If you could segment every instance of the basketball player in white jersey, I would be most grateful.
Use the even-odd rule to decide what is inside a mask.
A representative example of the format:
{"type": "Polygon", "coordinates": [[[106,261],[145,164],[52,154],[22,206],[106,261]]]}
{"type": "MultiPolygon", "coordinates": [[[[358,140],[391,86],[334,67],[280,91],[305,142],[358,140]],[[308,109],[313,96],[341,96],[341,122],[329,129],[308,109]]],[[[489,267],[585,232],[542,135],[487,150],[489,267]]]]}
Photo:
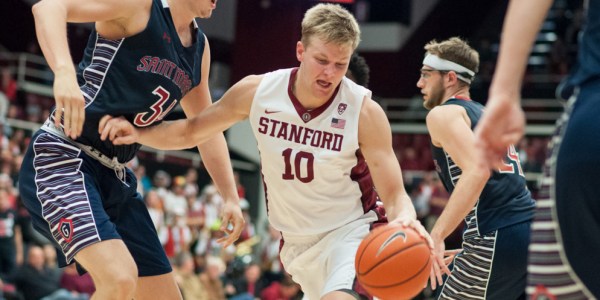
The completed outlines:
{"type": "Polygon", "coordinates": [[[359,27],[353,16],[339,5],[320,3],[307,11],[302,22],[302,37],[296,47],[296,56],[300,63],[298,68],[284,69],[260,75],[249,76],[234,85],[220,100],[191,121],[180,120],[142,129],[136,129],[124,119],[105,116],[99,125],[103,140],[109,138],[115,144],[141,143],[159,149],[182,149],[203,141],[248,117],[258,144],[261,158],[269,221],[282,235],[284,242],[280,253],[284,267],[301,286],[308,299],[366,299],[371,298],[357,282],[354,265],[355,253],[360,243],[375,223],[395,222],[414,228],[432,245],[428,233],[416,219],[415,210],[404,188],[400,167],[392,147],[390,126],[383,109],[371,99],[371,92],[344,77],[352,54],[359,42],[359,27]]]}

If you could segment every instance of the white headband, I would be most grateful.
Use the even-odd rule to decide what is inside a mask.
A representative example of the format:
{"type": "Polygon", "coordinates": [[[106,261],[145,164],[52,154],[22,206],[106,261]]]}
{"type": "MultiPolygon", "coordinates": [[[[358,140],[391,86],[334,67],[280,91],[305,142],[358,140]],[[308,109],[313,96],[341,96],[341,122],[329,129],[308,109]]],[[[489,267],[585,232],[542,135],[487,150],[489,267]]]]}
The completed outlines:
{"type": "Polygon", "coordinates": [[[423,65],[428,65],[436,70],[445,71],[454,71],[457,73],[457,77],[463,81],[469,84],[472,82],[472,78],[467,78],[460,73],[465,73],[473,77],[475,74],[475,72],[461,65],[451,61],[440,58],[437,56],[432,54],[428,54],[423,61],[423,65]]]}

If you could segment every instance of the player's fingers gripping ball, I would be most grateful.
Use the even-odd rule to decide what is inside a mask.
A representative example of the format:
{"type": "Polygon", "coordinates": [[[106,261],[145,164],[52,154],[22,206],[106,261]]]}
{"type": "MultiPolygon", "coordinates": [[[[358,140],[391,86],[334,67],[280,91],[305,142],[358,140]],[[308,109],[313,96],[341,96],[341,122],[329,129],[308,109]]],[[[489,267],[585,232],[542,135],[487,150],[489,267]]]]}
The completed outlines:
{"type": "Polygon", "coordinates": [[[362,286],[372,295],[384,300],[411,299],[422,291],[429,277],[431,265],[431,253],[426,241],[415,230],[396,224],[390,224],[373,229],[360,244],[355,259],[355,265],[358,279],[362,286]]]}

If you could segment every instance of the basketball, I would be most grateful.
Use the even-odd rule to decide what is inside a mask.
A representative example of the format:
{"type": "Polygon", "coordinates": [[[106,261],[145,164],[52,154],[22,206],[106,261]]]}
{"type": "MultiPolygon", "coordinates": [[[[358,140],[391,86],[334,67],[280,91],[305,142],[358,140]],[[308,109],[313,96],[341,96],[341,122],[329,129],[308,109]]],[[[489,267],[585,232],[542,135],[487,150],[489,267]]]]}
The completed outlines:
{"type": "Polygon", "coordinates": [[[355,259],[355,266],[358,280],[368,293],[375,297],[386,300],[411,299],[420,293],[424,288],[429,277],[431,264],[430,257],[431,252],[427,243],[414,229],[405,227],[398,224],[379,226],[371,231],[360,244],[355,259]]]}

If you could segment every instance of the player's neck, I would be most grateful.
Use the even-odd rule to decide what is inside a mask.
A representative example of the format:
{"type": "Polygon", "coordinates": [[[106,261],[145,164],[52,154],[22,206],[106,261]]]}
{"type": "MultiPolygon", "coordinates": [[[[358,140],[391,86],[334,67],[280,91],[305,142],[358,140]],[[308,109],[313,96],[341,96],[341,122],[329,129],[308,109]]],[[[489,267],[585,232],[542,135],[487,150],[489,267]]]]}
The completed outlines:
{"type": "Polygon", "coordinates": [[[171,0],[167,0],[175,28],[182,42],[188,40],[191,35],[193,24],[194,17],[190,10],[181,4],[186,2],[179,2],[171,0]]]}
{"type": "Polygon", "coordinates": [[[455,98],[458,99],[470,99],[470,95],[469,88],[467,87],[461,87],[463,88],[451,89],[450,89],[445,92],[444,99],[446,99],[446,100],[455,98]]]}
{"type": "Polygon", "coordinates": [[[331,96],[325,97],[322,100],[311,93],[311,87],[303,86],[302,80],[299,80],[301,70],[299,70],[294,81],[292,85],[292,92],[296,98],[300,103],[306,110],[311,110],[317,108],[321,106],[327,102],[331,96]]]}

